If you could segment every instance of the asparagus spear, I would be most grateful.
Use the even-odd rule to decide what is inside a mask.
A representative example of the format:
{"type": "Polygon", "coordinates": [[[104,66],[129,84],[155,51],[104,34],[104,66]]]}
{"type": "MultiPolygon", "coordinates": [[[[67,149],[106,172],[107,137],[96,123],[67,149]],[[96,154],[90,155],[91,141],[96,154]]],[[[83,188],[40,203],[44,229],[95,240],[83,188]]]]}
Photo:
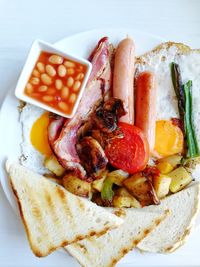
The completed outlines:
{"type": "MultiPolygon", "coordinates": [[[[179,65],[176,63],[172,62],[171,65],[171,73],[172,81],[174,88],[178,101],[178,105],[180,117],[181,121],[184,122],[185,112],[185,98],[184,94],[182,81],[180,69],[179,65]]],[[[185,135],[185,126],[184,128],[184,137],[185,135]]]]}
{"type": "Polygon", "coordinates": [[[171,64],[171,73],[172,81],[174,88],[178,101],[178,105],[180,117],[181,120],[184,124],[184,135],[187,143],[188,151],[187,156],[190,158],[194,158],[200,155],[199,153],[199,149],[194,129],[192,117],[192,96],[191,91],[192,85],[192,81],[188,81],[187,83],[183,85],[181,75],[180,68],[178,64],[173,62],[171,64]]]}
{"type": "Polygon", "coordinates": [[[185,98],[185,115],[184,122],[186,131],[186,135],[188,146],[188,155],[191,159],[192,158],[199,156],[199,150],[194,129],[192,117],[192,97],[191,93],[192,81],[189,80],[183,87],[185,98]]]}

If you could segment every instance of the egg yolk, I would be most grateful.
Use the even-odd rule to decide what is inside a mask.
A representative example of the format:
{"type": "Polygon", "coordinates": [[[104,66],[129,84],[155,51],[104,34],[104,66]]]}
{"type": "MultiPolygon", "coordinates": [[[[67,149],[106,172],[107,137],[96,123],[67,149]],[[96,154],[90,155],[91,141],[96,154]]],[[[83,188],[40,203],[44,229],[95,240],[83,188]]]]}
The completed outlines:
{"type": "Polygon", "coordinates": [[[48,128],[49,120],[49,114],[50,113],[46,112],[42,114],[34,123],[31,130],[30,137],[31,142],[35,149],[37,150],[44,155],[48,157],[52,154],[48,141],[47,126],[48,128]]]}
{"type": "Polygon", "coordinates": [[[180,128],[172,123],[171,121],[161,120],[156,122],[155,144],[154,150],[161,156],[163,157],[168,156],[175,154],[180,153],[183,151],[184,139],[183,134],[180,128]]]}

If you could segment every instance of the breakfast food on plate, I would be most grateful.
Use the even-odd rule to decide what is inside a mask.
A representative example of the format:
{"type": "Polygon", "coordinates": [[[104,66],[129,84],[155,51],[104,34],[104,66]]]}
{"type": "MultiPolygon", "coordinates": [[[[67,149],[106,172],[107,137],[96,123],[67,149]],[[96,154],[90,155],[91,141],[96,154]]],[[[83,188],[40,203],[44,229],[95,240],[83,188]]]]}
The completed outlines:
{"type": "Polygon", "coordinates": [[[59,55],[45,52],[41,52],[25,88],[25,94],[30,97],[51,107],[67,115],[71,113],[76,101],[78,95],[82,86],[85,75],[87,68],[87,66],[73,60],[63,57],[59,55]]]}
{"type": "Polygon", "coordinates": [[[184,243],[190,232],[193,225],[199,209],[200,199],[200,184],[196,183],[180,192],[178,194],[172,195],[162,200],[160,206],[151,206],[141,209],[109,209],[113,212],[120,215],[124,220],[124,223],[118,228],[114,229],[99,237],[91,237],[67,246],[66,247],[67,251],[79,261],[82,266],[91,267],[101,266],[103,267],[114,266],[124,255],[137,246],[141,250],[152,252],[162,252],[160,253],[172,252],[184,243]],[[179,229],[175,229],[176,226],[179,229]]]}
{"type": "Polygon", "coordinates": [[[144,208],[144,211],[153,212],[165,210],[169,208],[170,210],[170,215],[156,228],[145,238],[136,246],[142,250],[151,252],[168,253],[173,251],[179,247],[184,244],[189,235],[194,224],[199,210],[200,204],[200,183],[195,183],[189,187],[177,193],[167,197],[160,202],[162,203],[158,206],[151,206],[144,208]]]}
{"type": "Polygon", "coordinates": [[[44,166],[44,162],[45,158],[51,157],[52,152],[48,142],[48,138],[47,129],[49,122],[49,113],[35,106],[28,104],[26,104],[23,108],[20,114],[20,120],[22,132],[22,141],[20,145],[21,152],[22,156],[20,158],[21,163],[25,166],[32,169],[32,170],[41,174],[50,174],[50,171],[44,166]]]}
{"type": "Polygon", "coordinates": [[[76,150],[76,146],[78,137],[78,129],[80,133],[82,123],[87,120],[89,114],[96,104],[102,101],[110,88],[111,70],[110,62],[112,55],[112,50],[109,45],[108,38],[104,38],[99,41],[97,46],[88,59],[92,62],[93,67],[89,81],[86,87],[81,100],[77,111],[75,115],[72,119],[68,120],[58,116],[52,117],[48,128],[48,132],[49,142],[53,152],[57,157],[61,165],[68,170],[73,171],[82,179],[86,178],[86,172],[81,164],[80,159],[76,150]]]}
{"type": "Polygon", "coordinates": [[[68,252],[77,259],[81,266],[88,267],[108,267],[115,266],[118,261],[126,254],[137,246],[138,243],[142,240],[158,226],[161,222],[165,220],[168,215],[168,210],[159,212],[147,212],[142,209],[108,209],[113,213],[114,213],[123,218],[124,222],[122,225],[115,230],[112,230],[101,236],[96,238],[94,237],[88,238],[81,241],[65,247],[68,252]]]}
{"type": "Polygon", "coordinates": [[[41,257],[48,255],[56,249],[90,236],[103,234],[110,229],[118,226],[123,222],[121,219],[99,207],[87,200],[76,196],[70,193],[60,186],[54,183],[49,181],[41,175],[37,174],[18,164],[8,160],[6,163],[6,169],[8,173],[12,188],[17,200],[19,206],[20,214],[24,224],[29,242],[32,250],[36,256],[41,257]]]}
{"type": "MultiPolygon", "coordinates": [[[[102,37],[88,58],[92,65],[92,70],[75,115],[69,119],[42,110],[29,104],[23,107],[20,114],[20,121],[22,125],[21,164],[39,174],[32,173],[27,169],[14,164],[7,167],[14,190],[18,198],[25,223],[28,223],[27,232],[32,248],[36,255],[45,256],[52,250],[83,238],[85,239],[69,245],[65,248],[84,266],[114,266],[120,258],[136,246],[141,250],[153,252],[171,252],[184,243],[191,230],[198,212],[200,192],[198,180],[200,176],[200,107],[198,103],[200,99],[199,79],[200,71],[200,53],[182,44],[172,43],[163,43],[153,50],[139,57],[135,57],[135,45],[131,38],[123,39],[115,49],[107,37],[102,37]],[[30,208],[34,203],[37,212],[43,213],[37,205],[40,201],[48,213],[48,222],[54,230],[48,232],[53,241],[44,239],[43,228],[49,230],[44,220],[34,214],[30,208]],[[115,227],[100,237],[87,237],[93,228],[94,235],[115,227]],[[66,208],[70,209],[71,215],[66,222],[67,230],[63,220],[66,214],[66,208]],[[70,203],[58,200],[59,191],[65,199],[70,199],[70,203]],[[124,224],[120,225],[121,220],[115,217],[112,212],[124,219],[124,224]],[[59,207],[57,211],[51,204],[54,200],[59,207]],[[48,190],[50,203],[47,203],[46,194],[48,190]],[[30,197],[26,192],[28,188],[31,193],[30,197]],[[110,207],[106,210],[97,206],[110,207]],[[35,237],[40,239],[37,246],[35,237]],[[102,225],[106,220],[109,226],[102,225]],[[57,216],[55,221],[52,216],[57,216]],[[33,191],[33,185],[37,190],[33,191]]],[[[34,69],[26,90],[32,88],[31,94],[39,90],[40,96],[46,92],[55,102],[57,94],[61,94],[62,100],[67,103],[82,80],[84,76],[84,70],[74,62],[62,59],[56,63],[56,56],[42,54],[40,60],[34,69]],[[48,85],[45,79],[44,72],[49,78],[48,85]],[[36,78],[40,79],[41,84],[36,84],[36,78]],[[64,79],[68,78],[66,86],[64,79]]]]}
{"type": "Polygon", "coordinates": [[[137,76],[136,81],[135,88],[136,86],[136,109],[137,111],[135,121],[135,125],[141,129],[147,138],[151,152],[154,148],[155,144],[155,134],[156,112],[156,107],[157,87],[157,83],[156,78],[154,73],[149,71],[145,71],[147,72],[142,72],[137,76]]]}
{"type": "Polygon", "coordinates": [[[113,96],[122,100],[124,105],[124,108],[127,113],[126,115],[121,118],[120,117],[120,121],[125,122],[132,124],[134,123],[134,93],[133,89],[134,77],[135,52],[135,47],[132,39],[128,38],[126,38],[120,42],[117,48],[116,47],[115,58],[113,76],[113,96]]]}

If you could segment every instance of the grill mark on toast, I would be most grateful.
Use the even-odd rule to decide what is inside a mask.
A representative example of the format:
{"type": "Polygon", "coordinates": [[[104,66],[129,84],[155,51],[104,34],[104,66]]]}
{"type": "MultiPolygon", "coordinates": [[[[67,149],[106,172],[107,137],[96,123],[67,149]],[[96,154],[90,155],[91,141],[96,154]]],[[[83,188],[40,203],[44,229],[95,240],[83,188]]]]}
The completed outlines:
{"type": "Polygon", "coordinates": [[[147,232],[149,233],[155,229],[155,225],[160,223],[161,222],[168,216],[169,212],[167,211],[165,211],[165,213],[163,215],[159,216],[159,219],[156,219],[152,221],[153,226],[146,229],[141,233],[138,235],[136,240],[134,240],[130,246],[125,247],[119,251],[118,256],[116,258],[112,259],[112,261],[110,265],[107,267],[114,267],[119,260],[126,254],[137,246],[137,244],[143,240],[146,236],[145,232],[147,232]]]}
{"type": "Polygon", "coordinates": [[[137,239],[133,241],[133,247],[136,247],[141,240],[137,239]]]}
{"type": "Polygon", "coordinates": [[[85,207],[82,201],[78,198],[77,199],[77,204],[78,202],[77,206],[81,209],[80,210],[84,211],[85,209],[85,207]]]}
{"type": "Polygon", "coordinates": [[[32,244],[32,238],[31,231],[30,231],[27,223],[23,213],[23,206],[20,199],[21,199],[14,184],[11,179],[11,177],[10,176],[10,181],[11,187],[16,198],[19,209],[20,214],[27,236],[31,249],[33,252],[37,257],[41,257],[44,256],[40,250],[32,244]]]}
{"type": "Polygon", "coordinates": [[[64,191],[64,189],[63,189],[59,186],[56,185],[56,190],[62,201],[63,199],[63,201],[66,200],[66,195],[64,191]]]}
{"type": "MultiPolygon", "coordinates": [[[[42,242],[49,243],[51,246],[51,241],[50,236],[47,229],[48,229],[46,221],[46,215],[44,214],[44,210],[42,209],[41,208],[40,198],[37,198],[37,190],[35,194],[33,190],[31,187],[28,193],[28,196],[31,200],[32,205],[31,206],[31,212],[35,218],[35,220],[34,222],[37,228],[38,233],[39,233],[37,238],[38,238],[42,241],[39,243],[44,243],[42,242]],[[45,240],[41,237],[44,236],[45,236],[45,240]]],[[[42,252],[33,245],[30,246],[37,257],[41,257],[44,256],[42,252]]],[[[33,240],[36,238],[32,235],[30,230],[30,241],[31,239],[33,243],[35,243],[33,240]]],[[[24,187],[29,188],[29,186],[28,184],[24,182],[24,187]]]]}
{"type": "MultiPolygon", "coordinates": [[[[68,199],[68,195],[66,195],[65,191],[61,187],[56,185],[56,189],[57,195],[61,200],[61,203],[63,203],[63,208],[66,214],[66,220],[69,220],[70,222],[70,227],[74,230],[76,230],[77,225],[75,224],[75,220],[73,220],[74,214],[73,216],[73,212],[70,208],[70,204],[71,205],[68,199]]],[[[82,237],[81,239],[83,239],[82,237]]]]}
{"type": "Polygon", "coordinates": [[[126,216],[126,213],[124,209],[119,209],[117,210],[113,213],[117,216],[122,218],[126,216]]]}
{"type": "Polygon", "coordinates": [[[50,190],[50,193],[49,190],[46,189],[44,192],[44,197],[47,203],[47,207],[49,207],[48,210],[51,211],[48,215],[51,217],[52,221],[52,222],[57,228],[57,229],[61,230],[61,228],[64,233],[64,231],[63,227],[64,227],[59,216],[59,215],[56,205],[56,195],[53,196],[50,190]]]}
{"type": "Polygon", "coordinates": [[[58,196],[61,200],[61,202],[62,202],[65,209],[65,213],[66,212],[69,220],[69,218],[72,219],[73,217],[73,213],[70,208],[70,202],[68,206],[68,198],[64,191],[64,189],[60,188],[62,187],[56,186],[56,191],[58,196]]]}

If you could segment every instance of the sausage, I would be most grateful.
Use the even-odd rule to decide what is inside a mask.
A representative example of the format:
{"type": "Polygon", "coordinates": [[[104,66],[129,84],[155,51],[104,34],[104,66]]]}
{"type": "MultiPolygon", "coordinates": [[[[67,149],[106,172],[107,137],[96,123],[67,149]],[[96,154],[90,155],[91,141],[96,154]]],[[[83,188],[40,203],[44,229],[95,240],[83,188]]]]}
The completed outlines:
{"type": "Polygon", "coordinates": [[[126,112],[126,115],[120,118],[120,121],[132,124],[134,123],[134,89],[133,91],[134,85],[134,72],[135,52],[135,48],[133,40],[129,38],[126,38],[120,42],[116,50],[114,64],[113,87],[113,96],[122,100],[124,105],[124,108],[126,112]]]}
{"type": "Polygon", "coordinates": [[[154,73],[147,71],[146,71],[139,74],[135,81],[136,99],[135,104],[136,102],[136,108],[135,125],[141,129],[144,133],[149,143],[150,149],[150,151],[153,151],[155,143],[155,134],[156,112],[156,103],[157,87],[157,83],[156,78],[154,73]]]}

